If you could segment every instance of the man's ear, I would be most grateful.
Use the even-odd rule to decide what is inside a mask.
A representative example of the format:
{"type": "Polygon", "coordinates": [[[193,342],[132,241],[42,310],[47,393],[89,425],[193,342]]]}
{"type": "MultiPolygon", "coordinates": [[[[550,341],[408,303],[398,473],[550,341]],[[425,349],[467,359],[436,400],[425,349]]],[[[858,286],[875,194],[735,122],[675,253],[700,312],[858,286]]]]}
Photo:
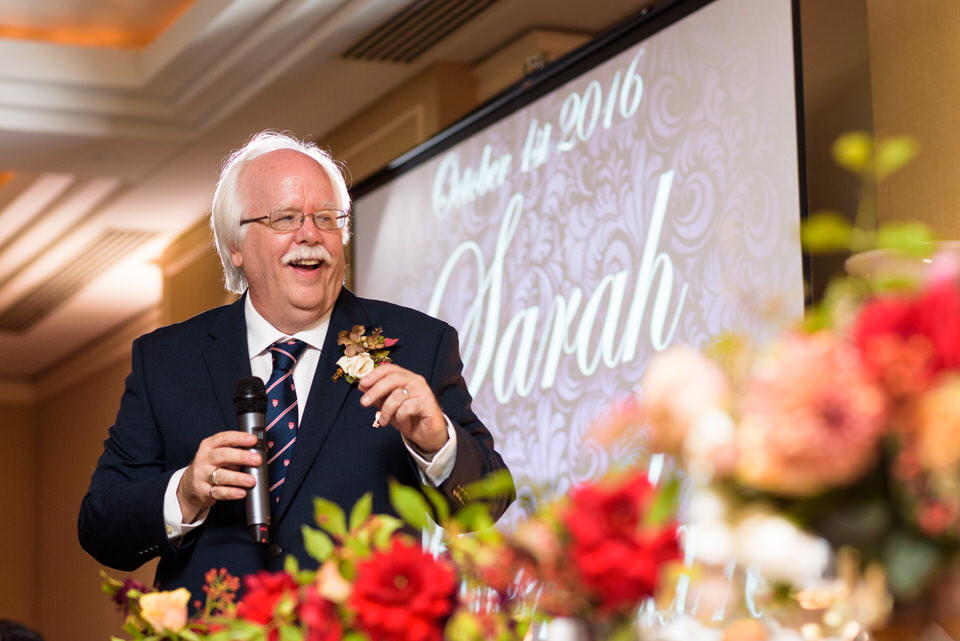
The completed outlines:
{"type": "Polygon", "coordinates": [[[232,249],[231,252],[231,261],[235,268],[242,268],[243,263],[242,256],[240,249],[232,249]]]}

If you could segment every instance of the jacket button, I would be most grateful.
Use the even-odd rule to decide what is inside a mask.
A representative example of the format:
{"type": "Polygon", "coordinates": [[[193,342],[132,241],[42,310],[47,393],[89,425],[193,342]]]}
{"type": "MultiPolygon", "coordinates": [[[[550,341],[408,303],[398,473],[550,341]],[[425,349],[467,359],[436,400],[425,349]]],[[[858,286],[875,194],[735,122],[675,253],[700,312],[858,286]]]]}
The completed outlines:
{"type": "Polygon", "coordinates": [[[275,543],[271,543],[268,547],[267,551],[270,556],[274,558],[279,558],[283,554],[283,550],[279,544],[275,543]]]}

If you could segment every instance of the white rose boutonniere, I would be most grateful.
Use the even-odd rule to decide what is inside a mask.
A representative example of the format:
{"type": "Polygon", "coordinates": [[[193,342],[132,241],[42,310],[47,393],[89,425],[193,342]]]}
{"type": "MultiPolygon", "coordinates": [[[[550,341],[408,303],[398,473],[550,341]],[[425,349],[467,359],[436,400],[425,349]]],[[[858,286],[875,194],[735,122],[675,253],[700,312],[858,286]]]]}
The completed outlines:
{"type": "Polygon", "coordinates": [[[358,380],[373,370],[375,366],[373,359],[368,353],[364,352],[353,356],[343,356],[336,363],[346,376],[351,377],[358,380]]]}
{"type": "Polygon", "coordinates": [[[389,349],[399,340],[395,338],[385,338],[382,334],[382,328],[376,328],[370,335],[365,335],[365,327],[361,325],[355,325],[349,330],[340,331],[338,338],[338,344],[344,346],[344,355],[337,362],[337,369],[332,378],[336,380],[342,377],[351,385],[370,372],[381,363],[390,362],[389,349]]]}

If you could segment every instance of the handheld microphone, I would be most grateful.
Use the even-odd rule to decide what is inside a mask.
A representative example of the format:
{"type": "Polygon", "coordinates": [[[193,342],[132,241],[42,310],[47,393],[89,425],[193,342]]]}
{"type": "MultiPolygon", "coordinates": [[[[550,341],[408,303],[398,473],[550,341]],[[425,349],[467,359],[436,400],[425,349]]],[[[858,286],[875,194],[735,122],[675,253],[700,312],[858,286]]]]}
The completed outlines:
{"type": "Polygon", "coordinates": [[[260,378],[252,376],[238,380],[235,388],[234,405],[240,430],[257,436],[258,440],[256,445],[248,451],[260,454],[261,462],[259,466],[243,468],[245,472],[255,477],[256,485],[247,491],[246,502],[246,522],[256,543],[269,543],[270,512],[268,471],[264,432],[267,401],[265,386],[260,378]]]}

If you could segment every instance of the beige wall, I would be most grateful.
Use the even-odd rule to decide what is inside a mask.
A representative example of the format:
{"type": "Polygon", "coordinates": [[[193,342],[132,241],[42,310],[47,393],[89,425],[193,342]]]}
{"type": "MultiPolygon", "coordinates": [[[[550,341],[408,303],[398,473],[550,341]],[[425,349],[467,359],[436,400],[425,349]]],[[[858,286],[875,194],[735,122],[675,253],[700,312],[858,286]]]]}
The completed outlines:
{"type": "MultiPolygon", "coordinates": [[[[125,376],[129,370],[129,359],[121,359],[105,367],[71,388],[46,400],[38,411],[42,430],[40,440],[41,457],[38,493],[39,525],[35,542],[37,579],[39,587],[36,604],[38,628],[49,641],[74,639],[107,640],[121,631],[122,619],[110,601],[100,591],[99,564],[83,552],[77,540],[77,513],[109,426],[113,423],[125,376]]],[[[133,574],[149,585],[152,581],[155,562],[133,574]]],[[[123,579],[127,573],[110,571],[112,576],[123,579]]]]}
{"type": "Polygon", "coordinates": [[[0,513],[0,581],[0,619],[11,618],[34,624],[40,622],[35,605],[38,583],[35,571],[35,558],[38,551],[35,540],[38,527],[39,481],[41,477],[39,447],[42,424],[36,418],[34,406],[18,405],[0,406],[0,440],[4,445],[0,449],[0,513]]]}
{"type": "Polygon", "coordinates": [[[875,132],[878,137],[910,134],[919,141],[920,155],[903,170],[880,185],[878,192],[878,208],[880,220],[920,220],[926,222],[944,239],[960,239],[960,127],[957,122],[960,88],[960,7],[955,0],[924,0],[920,2],[903,2],[899,0],[868,0],[871,78],[875,132]]]}

